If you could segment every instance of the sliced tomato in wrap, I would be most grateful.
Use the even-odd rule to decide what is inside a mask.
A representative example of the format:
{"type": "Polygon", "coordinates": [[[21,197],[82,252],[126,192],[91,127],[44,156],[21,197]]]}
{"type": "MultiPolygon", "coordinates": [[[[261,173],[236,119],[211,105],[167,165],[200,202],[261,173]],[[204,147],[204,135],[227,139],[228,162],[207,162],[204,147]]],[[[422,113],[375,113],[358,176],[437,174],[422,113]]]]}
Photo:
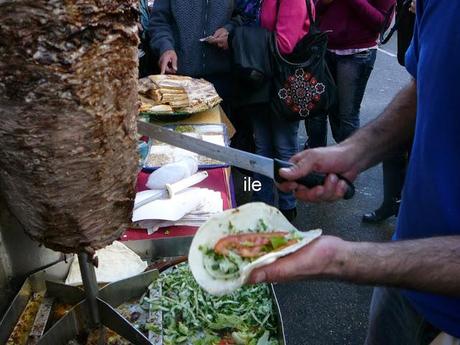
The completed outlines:
{"type": "Polygon", "coordinates": [[[300,238],[292,238],[292,234],[288,232],[276,231],[278,232],[256,233],[243,233],[224,237],[219,240],[214,247],[214,251],[218,254],[225,256],[231,251],[243,258],[257,258],[271,252],[279,250],[299,242],[300,238]]]}
{"type": "Polygon", "coordinates": [[[243,285],[253,269],[273,262],[279,258],[294,252],[301,248],[322,234],[320,229],[306,232],[300,232],[283,216],[279,210],[263,203],[250,203],[235,209],[226,211],[213,217],[200,227],[192,242],[189,253],[189,265],[194,276],[199,285],[208,292],[215,295],[222,295],[233,291],[243,285]]]}
{"type": "Polygon", "coordinates": [[[219,341],[218,345],[235,345],[236,343],[233,339],[226,337],[227,338],[223,338],[219,341]]]}

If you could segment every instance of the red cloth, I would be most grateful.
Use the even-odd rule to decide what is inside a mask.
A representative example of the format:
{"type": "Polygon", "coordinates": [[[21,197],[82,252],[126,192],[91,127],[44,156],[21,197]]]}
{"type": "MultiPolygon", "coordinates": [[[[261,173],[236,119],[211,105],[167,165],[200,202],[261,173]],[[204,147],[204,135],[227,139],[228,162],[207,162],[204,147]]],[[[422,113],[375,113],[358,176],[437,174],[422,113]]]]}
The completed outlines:
{"type": "MultiPolygon", "coordinates": [[[[260,15],[261,27],[262,27],[270,31],[276,31],[277,41],[281,54],[291,54],[297,44],[309,31],[310,23],[305,0],[263,0],[260,15]],[[277,2],[280,1],[279,6],[279,17],[277,22],[277,2]]],[[[315,6],[313,1],[311,1],[311,5],[314,17],[315,6]]]]}
{"type": "MultiPolygon", "coordinates": [[[[122,241],[157,239],[161,239],[175,237],[181,237],[192,236],[196,233],[197,229],[196,227],[184,226],[171,226],[173,227],[161,228],[156,232],[151,235],[148,235],[146,229],[127,229],[120,239],[122,241]]],[[[206,188],[221,192],[221,197],[222,195],[224,209],[228,209],[232,207],[232,194],[225,168],[207,169],[209,176],[203,181],[195,186],[199,187],[206,188]]],[[[150,173],[141,171],[138,176],[136,190],[139,192],[147,189],[145,185],[148,179],[150,173]]]]}

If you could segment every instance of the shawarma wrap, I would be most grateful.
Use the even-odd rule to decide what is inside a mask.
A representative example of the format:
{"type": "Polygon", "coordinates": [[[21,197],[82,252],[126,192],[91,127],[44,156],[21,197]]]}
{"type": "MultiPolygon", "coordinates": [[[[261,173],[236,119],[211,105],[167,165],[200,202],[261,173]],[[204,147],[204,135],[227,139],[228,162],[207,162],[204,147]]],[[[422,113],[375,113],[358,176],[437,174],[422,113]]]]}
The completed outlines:
{"type": "Polygon", "coordinates": [[[263,203],[250,203],[235,209],[225,211],[213,217],[200,227],[193,240],[190,248],[188,260],[193,276],[201,287],[209,293],[215,295],[222,295],[230,293],[243,285],[248,278],[252,270],[258,267],[270,264],[279,258],[297,251],[321,235],[321,230],[313,230],[306,232],[300,232],[283,216],[279,210],[263,203]]]}

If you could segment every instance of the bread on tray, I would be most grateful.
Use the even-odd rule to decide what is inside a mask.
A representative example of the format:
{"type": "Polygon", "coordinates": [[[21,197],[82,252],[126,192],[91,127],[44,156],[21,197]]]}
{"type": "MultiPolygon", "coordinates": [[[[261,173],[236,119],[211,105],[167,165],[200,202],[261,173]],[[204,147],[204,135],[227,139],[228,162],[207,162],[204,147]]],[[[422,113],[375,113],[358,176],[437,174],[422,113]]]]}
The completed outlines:
{"type": "Polygon", "coordinates": [[[222,101],[211,83],[203,79],[197,79],[185,76],[169,75],[152,75],[145,78],[140,79],[138,91],[141,104],[140,112],[163,113],[194,113],[207,110],[217,105],[222,101]]]}

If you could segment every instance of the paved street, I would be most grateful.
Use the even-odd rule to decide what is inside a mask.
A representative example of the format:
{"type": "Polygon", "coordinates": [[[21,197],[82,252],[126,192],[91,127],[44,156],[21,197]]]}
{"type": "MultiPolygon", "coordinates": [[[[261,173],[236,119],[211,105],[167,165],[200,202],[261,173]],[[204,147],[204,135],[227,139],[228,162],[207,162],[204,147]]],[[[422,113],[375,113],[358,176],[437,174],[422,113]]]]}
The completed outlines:
{"type": "MultiPolygon", "coordinates": [[[[287,345],[333,345],[362,344],[366,333],[368,309],[372,291],[371,287],[357,286],[336,282],[323,282],[310,281],[276,285],[276,290],[283,314],[287,345]]],[[[356,182],[357,193],[353,200],[329,204],[314,205],[300,203],[299,208],[299,215],[295,225],[302,230],[322,228],[325,234],[336,235],[348,240],[365,241],[384,241],[390,239],[395,225],[395,217],[377,226],[365,225],[361,223],[362,212],[374,209],[379,206],[382,198],[382,177],[380,165],[361,175],[356,182]]],[[[361,112],[362,125],[373,119],[384,109],[384,107],[409,79],[407,72],[398,65],[396,58],[379,51],[376,64],[367,89],[361,112]]],[[[396,46],[394,40],[382,48],[391,54],[396,54],[396,46]]],[[[238,195],[240,200],[245,201],[249,196],[239,191],[238,195]]],[[[241,186],[238,174],[235,174],[235,187],[241,186]]],[[[305,134],[303,129],[299,141],[305,142],[305,134]]]]}

